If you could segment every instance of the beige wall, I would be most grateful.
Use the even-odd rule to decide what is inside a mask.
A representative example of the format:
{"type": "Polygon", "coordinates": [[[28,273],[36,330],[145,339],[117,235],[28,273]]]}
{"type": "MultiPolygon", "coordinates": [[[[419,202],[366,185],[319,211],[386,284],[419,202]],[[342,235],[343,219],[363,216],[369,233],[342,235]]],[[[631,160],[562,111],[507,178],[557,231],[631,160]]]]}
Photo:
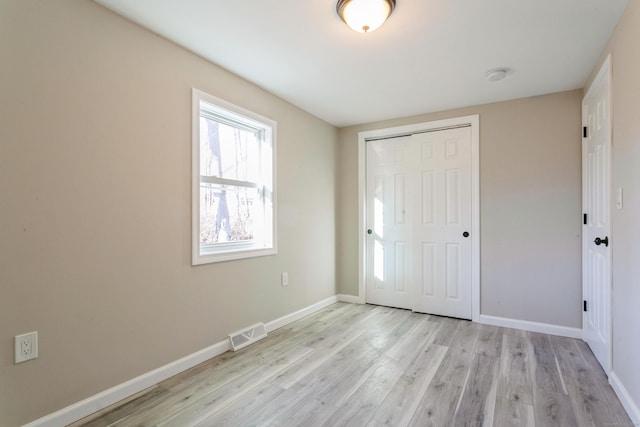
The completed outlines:
{"type": "MultiPolygon", "coordinates": [[[[229,332],[258,321],[268,321],[337,293],[357,295],[357,132],[472,114],[480,114],[481,143],[481,314],[580,328],[580,110],[581,90],[344,128],[340,131],[276,97],[86,0],[0,0],[0,258],[0,425],[17,425],[44,415],[224,339],[229,332]],[[198,267],[190,266],[190,87],[196,87],[278,121],[278,165],[279,255],[198,267]],[[13,336],[33,330],[40,332],[40,358],[20,365],[13,365],[13,336]],[[290,287],[279,286],[279,273],[289,271],[290,287]]],[[[632,367],[640,357],[634,327],[620,328],[619,323],[640,324],[635,306],[640,302],[637,286],[639,226],[631,219],[638,217],[639,174],[633,165],[639,164],[637,112],[639,61],[632,42],[639,39],[639,8],[635,3],[627,12],[609,47],[614,51],[614,118],[614,185],[625,185],[625,211],[614,212],[614,237],[629,235],[614,248],[614,346],[614,369],[624,375],[637,403],[640,399],[640,379],[632,367]]]]}
{"type": "Polygon", "coordinates": [[[13,426],[33,420],[224,339],[227,333],[259,321],[269,321],[335,295],[335,191],[337,130],[280,99],[100,7],[90,0],[0,0],[0,426],[13,426]],[[278,255],[197,267],[190,266],[190,99],[192,86],[273,119],[278,122],[278,255]],[[40,358],[20,365],[13,365],[13,335],[39,330],[40,358]],[[278,280],[282,271],[289,271],[290,286],[282,288],[278,280]]]}
{"type": "Polygon", "coordinates": [[[612,297],[613,345],[613,371],[636,406],[635,422],[640,422],[640,204],[640,53],[638,46],[640,41],[640,2],[631,0],[600,60],[591,75],[594,79],[608,53],[612,55],[613,105],[612,180],[612,257],[613,293],[612,297]],[[615,189],[623,187],[624,203],[622,210],[616,209],[615,189]]]}
{"type": "Polygon", "coordinates": [[[474,114],[480,114],[480,206],[481,238],[481,314],[580,328],[581,272],[581,164],[580,105],[582,92],[578,90],[568,92],[454,110],[340,129],[339,197],[337,274],[339,293],[358,295],[357,234],[358,221],[357,144],[358,132],[474,114]]]}

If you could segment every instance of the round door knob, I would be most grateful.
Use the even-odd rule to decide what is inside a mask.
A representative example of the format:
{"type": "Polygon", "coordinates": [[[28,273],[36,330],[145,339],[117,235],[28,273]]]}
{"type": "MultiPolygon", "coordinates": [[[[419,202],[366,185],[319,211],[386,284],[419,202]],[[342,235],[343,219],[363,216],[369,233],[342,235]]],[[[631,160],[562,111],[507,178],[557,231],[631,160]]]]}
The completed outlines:
{"type": "Polygon", "coordinates": [[[468,231],[464,231],[466,232],[463,232],[463,237],[467,238],[468,236],[469,238],[470,233],[468,231]]]}
{"type": "Polygon", "coordinates": [[[367,234],[372,234],[372,229],[368,229],[367,232],[367,234]]]}
{"type": "Polygon", "coordinates": [[[599,246],[602,244],[604,244],[607,248],[608,246],[609,241],[607,235],[606,237],[602,239],[598,237],[594,240],[595,245],[599,246]]]}

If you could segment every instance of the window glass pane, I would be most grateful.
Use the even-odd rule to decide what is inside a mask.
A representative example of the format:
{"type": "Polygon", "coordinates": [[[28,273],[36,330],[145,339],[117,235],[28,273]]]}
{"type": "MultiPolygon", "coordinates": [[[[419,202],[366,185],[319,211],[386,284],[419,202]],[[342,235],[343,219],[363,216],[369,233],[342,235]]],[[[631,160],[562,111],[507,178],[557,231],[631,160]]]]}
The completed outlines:
{"type": "Polygon", "coordinates": [[[257,182],[260,173],[258,132],[235,127],[204,117],[200,117],[200,175],[211,176],[235,180],[257,182]]]}
{"type": "Polygon", "coordinates": [[[235,187],[201,183],[200,188],[200,245],[212,244],[228,242],[249,242],[256,238],[256,234],[260,231],[256,229],[256,224],[261,224],[256,215],[260,202],[258,188],[235,187]]]}

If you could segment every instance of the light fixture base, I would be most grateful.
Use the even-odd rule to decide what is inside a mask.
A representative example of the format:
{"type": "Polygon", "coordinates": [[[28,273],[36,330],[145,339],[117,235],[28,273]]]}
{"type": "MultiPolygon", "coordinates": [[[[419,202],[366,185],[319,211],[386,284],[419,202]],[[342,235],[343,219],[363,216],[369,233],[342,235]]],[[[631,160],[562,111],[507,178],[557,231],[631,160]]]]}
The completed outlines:
{"type": "Polygon", "coordinates": [[[347,25],[355,31],[364,33],[371,32],[380,27],[392,13],[396,5],[396,0],[338,0],[336,7],[336,12],[347,25]]]}

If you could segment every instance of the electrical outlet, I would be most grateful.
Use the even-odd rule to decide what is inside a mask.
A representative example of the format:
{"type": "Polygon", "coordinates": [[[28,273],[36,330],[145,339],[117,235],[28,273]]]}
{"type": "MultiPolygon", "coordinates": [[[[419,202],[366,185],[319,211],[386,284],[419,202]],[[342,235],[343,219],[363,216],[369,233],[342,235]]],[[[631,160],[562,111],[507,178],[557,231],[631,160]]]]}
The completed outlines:
{"type": "Polygon", "coordinates": [[[15,357],[14,361],[16,364],[30,360],[38,357],[38,335],[37,331],[15,336],[15,341],[14,345],[15,353],[15,357]]]}
{"type": "Polygon", "coordinates": [[[283,272],[281,276],[281,285],[283,286],[287,286],[288,284],[288,272],[283,272]]]}

